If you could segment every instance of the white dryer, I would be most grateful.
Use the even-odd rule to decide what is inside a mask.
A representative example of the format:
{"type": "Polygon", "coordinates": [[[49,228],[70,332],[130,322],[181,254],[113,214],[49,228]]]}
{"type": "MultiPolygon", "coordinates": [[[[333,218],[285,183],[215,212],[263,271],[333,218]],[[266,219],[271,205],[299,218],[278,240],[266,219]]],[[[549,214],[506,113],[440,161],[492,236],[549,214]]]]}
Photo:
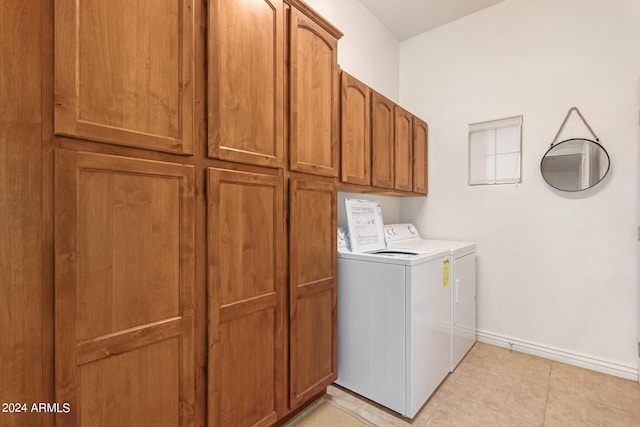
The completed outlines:
{"type": "Polygon", "coordinates": [[[413,418],[449,372],[450,364],[450,292],[443,284],[443,267],[449,259],[449,252],[444,250],[392,250],[386,247],[379,203],[375,202],[346,200],[347,209],[358,218],[349,218],[350,230],[338,229],[338,373],[337,384],[391,409],[406,417],[413,418]],[[350,248],[346,240],[348,234],[353,235],[350,248]],[[368,249],[364,252],[356,251],[363,245],[368,249]]]}
{"type": "Polygon", "coordinates": [[[471,242],[422,239],[414,225],[407,223],[403,224],[389,224],[385,226],[385,236],[388,248],[408,250],[447,250],[450,256],[449,267],[449,279],[451,283],[451,360],[450,370],[453,371],[475,342],[477,329],[476,320],[476,295],[477,291],[476,270],[476,244],[471,242]]]}

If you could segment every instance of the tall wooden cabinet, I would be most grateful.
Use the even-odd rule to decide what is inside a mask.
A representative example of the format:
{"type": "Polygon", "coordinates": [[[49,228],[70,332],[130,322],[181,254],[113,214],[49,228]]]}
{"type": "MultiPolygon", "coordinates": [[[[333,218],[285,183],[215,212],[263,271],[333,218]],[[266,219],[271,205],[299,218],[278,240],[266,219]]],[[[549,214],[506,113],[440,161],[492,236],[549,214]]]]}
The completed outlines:
{"type": "Polygon", "coordinates": [[[293,408],[319,393],[337,378],[337,256],[336,252],[337,204],[336,188],[333,183],[318,181],[311,178],[295,178],[290,181],[290,286],[289,292],[290,352],[290,403],[293,408]]]}
{"type": "Polygon", "coordinates": [[[295,0],[286,0],[289,5],[289,93],[289,172],[289,249],[289,409],[293,410],[320,393],[337,377],[337,273],[336,269],[337,255],[336,229],[337,225],[337,191],[335,181],[319,177],[337,178],[339,170],[339,114],[340,100],[337,58],[337,41],[343,34],[302,2],[295,0]]]}
{"type": "Polygon", "coordinates": [[[318,395],[336,378],[336,179],[339,169],[339,101],[336,47],[340,33],[300,0],[125,1],[45,0],[9,8],[0,15],[2,49],[17,60],[0,64],[0,85],[5,114],[0,116],[0,219],[8,230],[0,241],[0,296],[10,310],[1,310],[0,365],[3,400],[59,403],[61,412],[1,416],[17,426],[266,426],[277,423],[318,395]]]}
{"type": "Polygon", "coordinates": [[[299,0],[213,0],[208,11],[208,156],[228,163],[208,169],[208,285],[208,421],[210,426],[270,425],[325,389],[336,376],[335,261],[336,185],[332,178],[338,175],[339,144],[337,38],[342,34],[299,0]]]}
{"type": "Polygon", "coordinates": [[[218,169],[208,169],[208,245],[209,253],[208,308],[209,373],[208,380],[208,420],[210,426],[269,426],[284,414],[284,343],[285,247],[282,175],[218,169]]]}
{"type": "Polygon", "coordinates": [[[55,150],[53,198],[54,202],[55,322],[55,400],[69,403],[72,411],[55,415],[59,425],[128,425],[193,426],[195,402],[195,170],[192,161],[169,156],[158,157],[154,152],[190,155],[194,153],[194,123],[195,1],[187,0],[168,2],[151,1],[104,3],[81,0],[63,0],[54,2],[54,133],[89,141],[53,140],[58,147],[69,146],[72,150],[55,150]],[[94,141],[141,150],[105,148],[94,141]]]}

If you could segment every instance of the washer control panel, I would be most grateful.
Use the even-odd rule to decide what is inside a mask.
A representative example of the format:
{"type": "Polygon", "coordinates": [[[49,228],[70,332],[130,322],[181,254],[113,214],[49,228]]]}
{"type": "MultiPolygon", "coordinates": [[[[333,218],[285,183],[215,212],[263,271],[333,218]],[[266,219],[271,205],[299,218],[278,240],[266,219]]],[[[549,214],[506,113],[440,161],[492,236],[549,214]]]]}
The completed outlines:
{"type": "Polygon", "coordinates": [[[395,242],[405,240],[413,240],[420,239],[420,235],[414,225],[410,223],[405,223],[401,224],[391,224],[385,225],[385,238],[386,242],[395,242]]]}

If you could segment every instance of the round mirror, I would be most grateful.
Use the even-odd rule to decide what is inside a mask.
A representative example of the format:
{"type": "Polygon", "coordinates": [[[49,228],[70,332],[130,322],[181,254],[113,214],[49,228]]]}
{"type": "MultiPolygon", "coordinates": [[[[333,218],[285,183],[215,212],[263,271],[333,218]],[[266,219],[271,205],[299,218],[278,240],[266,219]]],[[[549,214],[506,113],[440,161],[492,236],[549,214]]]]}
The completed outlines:
{"type": "Polygon", "coordinates": [[[567,191],[580,191],[590,188],[602,180],[608,172],[610,165],[609,156],[604,147],[597,142],[581,138],[575,138],[562,141],[552,146],[545,154],[542,159],[540,168],[543,177],[547,183],[558,190],[567,191]]]}

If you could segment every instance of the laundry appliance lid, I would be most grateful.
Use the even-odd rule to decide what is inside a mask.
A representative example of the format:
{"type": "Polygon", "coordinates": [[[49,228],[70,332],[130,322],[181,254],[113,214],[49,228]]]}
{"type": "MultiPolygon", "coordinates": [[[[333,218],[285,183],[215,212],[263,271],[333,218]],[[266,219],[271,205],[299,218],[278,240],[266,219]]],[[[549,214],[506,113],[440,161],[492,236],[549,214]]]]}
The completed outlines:
{"type": "Polygon", "coordinates": [[[384,226],[381,207],[378,201],[354,199],[346,198],[345,205],[347,217],[347,225],[349,233],[352,252],[368,252],[386,249],[386,243],[384,235],[384,226]]]}

